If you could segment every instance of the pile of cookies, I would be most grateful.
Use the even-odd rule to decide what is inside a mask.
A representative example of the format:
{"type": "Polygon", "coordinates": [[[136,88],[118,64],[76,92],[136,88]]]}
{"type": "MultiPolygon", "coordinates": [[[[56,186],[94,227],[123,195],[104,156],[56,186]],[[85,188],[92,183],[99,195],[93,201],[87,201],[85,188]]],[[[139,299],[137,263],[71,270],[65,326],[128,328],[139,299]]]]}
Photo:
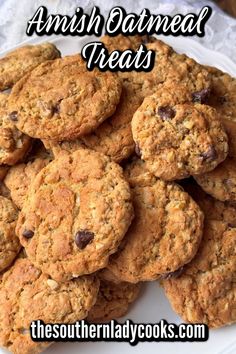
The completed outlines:
{"type": "Polygon", "coordinates": [[[39,353],[50,344],[31,341],[29,330],[31,321],[40,319],[47,323],[71,323],[83,319],[93,322],[104,322],[123,316],[138,296],[143,282],[159,280],[173,308],[185,321],[205,323],[210,327],[219,327],[236,322],[236,170],[236,80],[217,69],[200,65],[187,56],[178,54],[170,47],[157,39],[137,36],[127,37],[105,37],[101,39],[109,50],[137,49],[142,42],[156,53],[155,66],[151,72],[100,72],[96,69],[88,73],[80,54],[63,57],[53,44],[28,46],[15,50],[0,60],[0,91],[10,90],[0,93],[0,220],[1,224],[0,293],[0,344],[12,352],[20,354],[39,353]]]}

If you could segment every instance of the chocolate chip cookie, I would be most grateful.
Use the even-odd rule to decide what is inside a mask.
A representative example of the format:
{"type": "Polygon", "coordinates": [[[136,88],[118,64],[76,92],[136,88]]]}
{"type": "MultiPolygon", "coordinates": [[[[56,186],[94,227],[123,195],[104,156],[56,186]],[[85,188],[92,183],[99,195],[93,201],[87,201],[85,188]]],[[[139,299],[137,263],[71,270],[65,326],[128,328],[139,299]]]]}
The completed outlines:
{"type": "Polygon", "coordinates": [[[134,149],[134,143],[132,135],[130,122],[134,113],[141,103],[142,101],[133,89],[132,85],[123,85],[123,87],[120,101],[114,114],[99,126],[93,133],[72,141],[65,141],[60,143],[47,140],[44,145],[51,148],[55,156],[58,156],[63,150],[70,151],[75,151],[81,147],[89,148],[105,154],[105,155],[110,156],[113,161],[119,162],[130,155],[134,149]]]}
{"type": "Polygon", "coordinates": [[[16,49],[10,52],[4,57],[0,59],[0,90],[4,90],[10,88],[19,80],[26,74],[43,62],[60,57],[60,53],[56,46],[51,43],[45,43],[37,45],[27,45],[16,49]]]}
{"type": "Polygon", "coordinates": [[[130,224],[133,217],[133,211],[129,186],[125,180],[121,168],[104,155],[93,151],[81,149],[71,154],[64,154],[50,163],[38,173],[31,185],[17,224],[17,233],[22,244],[25,248],[29,259],[44,272],[51,275],[56,281],[67,280],[84,274],[88,274],[105,267],[108,262],[109,255],[116,251],[130,224]]]}
{"type": "Polygon", "coordinates": [[[132,161],[132,166],[128,167],[129,171],[126,175],[130,184],[132,193],[135,214],[135,218],[120,246],[117,253],[111,256],[109,261],[108,268],[119,280],[134,283],[141,281],[151,281],[167,275],[178,270],[195,256],[202,236],[203,222],[203,215],[199,207],[183,189],[174,183],[162,181],[142,170],[142,160],[132,161]],[[132,168],[134,171],[134,177],[132,172],[132,168]],[[137,174],[140,169],[140,175],[137,174]]]}
{"type": "Polygon", "coordinates": [[[185,178],[194,174],[200,174],[212,170],[221,162],[226,158],[228,151],[228,140],[227,135],[215,109],[209,106],[198,103],[186,103],[185,91],[182,95],[180,88],[174,83],[172,87],[164,88],[159,90],[154,94],[146,98],[143,103],[135,113],[132,120],[132,127],[133,137],[142,159],[146,162],[147,168],[155,175],[165,180],[172,180],[185,178]]]}
{"type": "MultiPolygon", "coordinates": [[[[146,42],[147,48],[156,51],[156,59],[154,69],[150,72],[119,72],[118,74],[122,82],[122,91],[121,100],[114,114],[104,122],[91,134],[83,136],[82,138],[71,143],[66,143],[58,144],[51,142],[45,143],[54,150],[56,154],[64,148],[67,149],[70,144],[74,150],[82,144],[89,148],[103,153],[109,156],[116,162],[120,162],[131,155],[135,147],[132,135],[131,126],[131,120],[134,113],[145,97],[153,93],[162,84],[170,80],[185,83],[189,90],[190,94],[189,99],[192,100],[192,95],[203,91],[208,93],[210,86],[210,79],[207,70],[193,60],[185,56],[175,53],[171,47],[160,41],[155,38],[146,42]],[[181,66],[181,70],[177,71],[176,66],[177,64],[181,66]]],[[[120,50],[131,49],[137,49],[137,46],[142,43],[143,38],[138,36],[132,37],[117,36],[113,37],[104,36],[102,39],[110,51],[115,48],[120,50]]]]}
{"type": "Polygon", "coordinates": [[[101,279],[100,286],[98,296],[95,304],[89,312],[87,319],[90,322],[98,323],[105,322],[109,322],[110,320],[119,318],[123,316],[127,313],[130,306],[136,299],[138,296],[141,288],[141,284],[131,284],[123,282],[118,284],[102,280],[101,279]]]}
{"type": "Polygon", "coordinates": [[[29,329],[30,323],[34,320],[40,319],[46,323],[72,323],[78,320],[84,319],[87,315],[89,310],[95,303],[99,287],[99,281],[93,276],[85,276],[63,283],[58,283],[33,266],[31,262],[27,259],[18,259],[14,264],[2,277],[0,283],[0,344],[9,350],[14,353],[22,353],[26,354],[39,353],[43,348],[47,347],[50,343],[37,343],[32,341],[30,336],[29,329]]]}
{"type": "Polygon", "coordinates": [[[100,72],[97,68],[89,72],[86,69],[86,64],[79,54],[43,63],[36,68],[19,81],[14,87],[10,95],[10,110],[15,114],[17,128],[30,136],[35,138],[56,140],[57,141],[69,139],[74,139],[82,135],[90,133],[106,119],[113,114],[119,101],[121,92],[121,84],[117,75],[110,72],[100,72]]]}
{"type": "Polygon", "coordinates": [[[236,232],[235,225],[229,224],[225,221],[210,219],[205,215],[205,223],[203,237],[199,250],[195,258],[189,264],[185,266],[181,274],[175,278],[173,277],[162,281],[167,296],[174,310],[186,321],[192,323],[204,323],[212,328],[221,327],[236,322],[236,284],[235,280],[236,276],[236,254],[235,250],[236,232]]]}
{"type": "Polygon", "coordinates": [[[21,248],[19,240],[15,233],[16,222],[18,215],[18,211],[10,200],[0,195],[0,227],[1,231],[0,238],[0,272],[9,266],[13,261],[15,259],[21,248]]]}
{"type": "Polygon", "coordinates": [[[219,113],[219,115],[225,119],[230,119],[228,120],[236,121],[236,79],[216,68],[212,67],[205,67],[208,71],[211,78],[212,94],[210,95],[210,99],[209,104],[216,108],[219,113]]]}
{"type": "Polygon", "coordinates": [[[13,111],[9,116],[8,111],[8,100],[9,98],[7,94],[0,93],[0,165],[6,164],[7,165],[13,165],[23,158],[31,147],[31,139],[16,128],[15,123],[15,115],[13,111]]]}
{"type": "Polygon", "coordinates": [[[213,197],[222,201],[229,201],[236,202],[236,121],[224,120],[223,123],[229,138],[229,153],[226,159],[212,171],[206,173],[201,175],[195,176],[195,179],[197,182],[204,190],[206,192],[213,196],[213,197]]]}
{"type": "Polygon", "coordinates": [[[196,183],[194,179],[190,178],[191,179],[183,180],[181,181],[181,185],[184,189],[197,203],[208,219],[220,221],[224,221],[231,225],[236,225],[236,204],[232,202],[224,201],[224,202],[217,200],[206,193],[202,190],[200,186],[196,183]]]}

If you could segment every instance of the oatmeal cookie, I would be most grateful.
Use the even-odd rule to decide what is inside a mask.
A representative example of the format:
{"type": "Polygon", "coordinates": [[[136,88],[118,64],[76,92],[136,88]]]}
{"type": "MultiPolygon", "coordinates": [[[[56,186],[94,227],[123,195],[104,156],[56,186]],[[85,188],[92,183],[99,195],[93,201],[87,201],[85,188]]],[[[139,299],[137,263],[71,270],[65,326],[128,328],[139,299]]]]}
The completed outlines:
{"type": "Polygon", "coordinates": [[[208,71],[211,78],[212,92],[210,96],[209,104],[216,108],[222,118],[231,120],[236,122],[236,78],[230,76],[229,74],[225,73],[218,69],[213,67],[205,67],[208,71]]]}
{"type": "Polygon", "coordinates": [[[18,211],[10,200],[0,195],[0,227],[1,231],[0,240],[0,272],[9,266],[13,261],[15,259],[21,248],[19,240],[15,233],[16,222],[18,215],[18,211]]]}
{"type": "Polygon", "coordinates": [[[236,202],[236,121],[224,120],[223,123],[229,138],[229,153],[226,159],[220,164],[212,171],[205,173],[201,175],[195,176],[195,179],[205,192],[222,201],[229,201],[236,202]]]}
{"type": "Polygon", "coordinates": [[[40,319],[46,323],[72,323],[78,320],[84,319],[87,315],[90,309],[95,303],[99,287],[99,281],[93,276],[85,276],[63,283],[58,283],[33,266],[31,262],[27,259],[22,258],[17,260],[14,264],[2,277],[0,283],[0,341],[1,345],[7,348],[12,352],[18,354],[27,354],[38,353],[51,343],[37,343],[32,341],[30,337],[29,328],[31,321],[40,319]]]}
{"type": "Polygon", "coordinates": [[[12,201],[14,202],[19,209],[22,209],[27,193],[31,183],[35,178],[38,173],[52,160],[52,156],[48,153],[40,151],[34,156],[30,155],[24,163],[17,164],[11,167],[6,176],[4,180],[4,183],[9,190],[12,201]]]}
{"type": "Polygon", "coordinates": [[[225,159],[228,153],[228,140],[227,135],[215,109],[209,106],[198,103],[186,103],[185,93],[182,95],[178,87],[174,84],[171,89],[167,88],[161,89],[153,95],[146,98],[134,115],[132,121],[132,127],[133,137],[142,159],[146,162],[147,168],[158,177],[168,180],[182,179],[194,174],[200,174],[212,170],[221,162],[225,159]]]}
{"type": "Polygon", "coordinates": [[[4,57],[0,59],[0,90],[4,90],[10,88],[19,80],[26,74],[43,62],[60,57],[60,53],[56,46],[50,43],[43,43],[45,44],[33,45],[27,45],[16,49],[10,52],[4,57]]]}
{"type": "Polygon", "coordinates": [[[108,268],[120,281],[124,281],[135,283],[142,281],[151,281],[177,271],[185,264],[189,262],[195,255],[202,237],[203,221],[203,214],[198,206],[188,194],[184,192],[182,188],[174,183],[162,181],[149,173],[149,174],[142,170],[142,163],[139,159],[137,163],[133,162],[134,173],[130,172],[130,165],[129,172],[125,174],[130,184],[132,193],[135,214],[135,218],[119,247],[118,252],[111,256],[109,261],[108,268]],[[138,170],[141,172],[138,177],[138,170]],[[133,178],[128,178],[129,174],[133,178]]]}
{"type": "Polygon", "coordinates": [[[70,140],[91,132],[107,118],[113,114],[119,101],[121,92],[121,84],[117,75],[110,72],[100,72],[97,68],[90,72],[86,70],[86,64],[80,55],[73,55],[52,61],[48,61],[40,65],[24,77],[14,86],[10,95],[10,111],[14,112],[17,128],[30,136],[35,138],[57,140],[70,140]]]}
{"type": "MultiPolygon", "coordinates": [[[[15,120],[14,111],[10,116],[8,113],[8,105],[9,95],[7,94],[0,93],[0,165],[13,165],[23,158],[31,147],[31,139],[16,128],[15,123],[14,125],[15,120]]],[[[2,168],[4,172],[4,167],[2,167],[2,168]]]]}
{"type": "Polygon", "coordinates": [[[193,178],[189,178],[191,179],[182,180],[181,185],[184,189],[197,203],[200,207],[204,214],[208,220],[212,220],[223,221],[231,225],[236,225],[236,203],[227,201],[222,202],[212,197],[208,194],[203,191],[193,178]]]}
{"type": "Polygon", "coordinates": [[[119,318],[123,316],[127,313],[130,306],[136,299],[138,296],[141,288],[141,284],[131,284],[123,282],[118,284],[112,282],[101,280],[100,285],[98,296],[95,304],[89,312],[87,319],[90,322],[99,323],[104,322],[108,322],[111,320],[119,318]]]}
{"type": "Polygon", "coordinates": [[[185,266],[182,272],[178,277],[166,279],[162,281],[167,296],[174,310],[186,321],[192,323],[204,323],[213,328],[221,327],[236,322],[236,253],[235,249],[236,233],[236,227],[223,221],[208,219],[206,215],[203,237],[199,250],[195,258],[189,264],[185,266]]]}
{"type": "Polygon", "coordinates": [[[105,267],[108,262],[109,255],[116,251],[130,224],[133,217],[133,211],[129,186],[125,180],[121,168],[104,155],[90,150],[81,149],[71,154],[64,154],[50,163],[40,171],[32,183],[28,192],[27,197],[17,223],[17,232],[21,242],[25,249],[30,260],[44,272],[51,275],[55,280],[64,281],[84,274],[88,274],[105,267]]]}

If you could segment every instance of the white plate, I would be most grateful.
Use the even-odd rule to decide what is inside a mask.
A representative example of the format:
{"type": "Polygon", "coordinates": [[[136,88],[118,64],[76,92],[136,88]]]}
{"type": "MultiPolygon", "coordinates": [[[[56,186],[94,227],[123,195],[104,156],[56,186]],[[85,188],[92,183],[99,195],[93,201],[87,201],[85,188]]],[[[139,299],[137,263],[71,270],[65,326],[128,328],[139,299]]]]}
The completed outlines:
{"type": "MultiPolygon", "coordinates": [[[[95,352],[98,354],[120,354],[121,352],[125,354],[139,354],[143,353],[154,354],[171,354],[177,352],[183,354],[236,354],[236,342],[235,337],[236,329],[235,325],[224,328],[210,331],[208,342],[198,343],[193,343],[189,342],[183,343],[179,342],[171,343],[141,343],[134,347],[131,346],[127,343],[107,343],[103,342],[97,343],[59,343],[54,345],[45,352],[47,354],[75,354],[79,353],[86,354],[91,354],[95,352]]],[[[180,324],[181,320],[172,310],[162,290],[159,286],[157,282],[146,284],[146,285],[141,297],[132,307],[127,317],[135,322],[148,322],[153,323],[158,322],[162,319],[166,319],[168,322],[180,324]]],[[[198,43],[188,38],[180,37],[162,37],[162,39],[175,48],[178,52],[185,53],[203,64],[215,66],[226,72],[236,77],[236,64],[224,55],[205,48],[198,43]]],[[[56,44],[61,51],[63,55],[73,54],[80,51],[83,45],[97,37],[62,37],[50,36],[52,37],[37,38],[31,39],[21,44],[33,43],[33,44],[48,40],[56,44]]],[[[0,354],[8,352],[0,348],[0,354]]],[[[0,55],[6,54],[6,52],[2,52],[0,55]]]]}

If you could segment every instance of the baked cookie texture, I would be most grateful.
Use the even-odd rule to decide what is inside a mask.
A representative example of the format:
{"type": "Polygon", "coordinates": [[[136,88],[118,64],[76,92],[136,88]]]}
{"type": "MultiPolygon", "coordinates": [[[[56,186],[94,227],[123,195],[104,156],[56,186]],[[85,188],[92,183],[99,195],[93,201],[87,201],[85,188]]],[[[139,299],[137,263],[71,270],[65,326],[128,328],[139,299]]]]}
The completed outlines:
{"type": "Polygon", "coordinates": [[[4,183],[9,190],[10,194],[12,200],[19,209],[22,209],[27,193],[31,183],[39,172],[53,159],[49,152],[40,150],[34,156],[31,154],[28,156],[25,162],[17,164],[11,167],[6,176],[4,180],[4,183]]]}
{"type": "MultiPolygon", "coordinates": [[[[31,138],[24,134],[16,128],[15,123],[14,125],[15,119],[14,113],[9,115],[8,109],[9,111],[9,95],[7,94],[0,93],[0,165],[13,165],[23,158],[31,147],[31,138]]],[[[1,166],[2,171],[5,171],[5,166],[1,166]]]]}
{"type": "Polygon", "coordinates": [[[22,244],[25,248],[29,259],[44,272],[51,275],[54,280],[63,281],[85,274],[92,273],[107,266],[109,255],[116,251],[130,224],[133,217],[133,210],[129,185],[125,180],[121,168],[104,155],[93,151],[81,149],[71,154],[64,154],[50,163],[40,171],[32,183],[22,210],[19,216],[16,230],[22,244]]]}
{"type": "Polygon", "coordinates": [[[189,99],[192,100],[192,94],[197,93],[198,97],[200,92],[204,91],[206,96],[208,96],[211,81],[208,71],[202,66],[186,56],[175,53],[173,49],[161,41],[154,38],[149,39],[137,36],[131,37],[118,36],[114,37],[108,37],[106,36],[101,39],[107,47],[109,51],[116,49],[122,50],[129,49],[135,50],[144,40],[147,48],[155,51],[156,57],[154,68],[151,72],[117,72],[122,84],[122,92],[121,99],[114,114],[105,121],[90,134],[81,137],[81,139],[60,144],[50,142],[46,143],[54,150],[56,154],[63,149],[67,149],[69,145],[74,149],[81,145],[86,147],[103,153],[109,156],[116,162],[120,162],[130,156],[133,152],[135,147],[132,135],[131,126],[132,116],[140,105],[145,97],[150,95],[158,89],[158,87],[171,80],[177,83],[182,83],[189,92],[189,99]],[[178,64],[178,70],[175,69],[178,64]]]}
{"type": "Polygon", "coordinates": [[[42,346],[47,346],[51,343],[34,343],[30,338],[29,328],[30,324],[33,320],[40,319],[46,323],[71,323],[83,319],[87,316],[90,309],[95,303],[99,287],[99,280],[93,276],[85,276],[63,283],[58,283],[32,265],[28,259],[17,259],[14,264],[8,271],[4,273],[0,281],[0,341],[1,345],[7,348],[13,353],[25,354],[38,353],[42,350],[42,346]]]}
{"type": "Polygon", "coordinates": [[[133,35],[135,36],[125,36],[121,34],[118,35],[114,37],[112,37],[105,35],[101,37],[101,41],[105,46],[108,51],[111,52],[115,50],[123,51],[127,49],[136,50],[138,49],[141,44],[145,44],[148,40],[148,36],[133,35]]]}
{"type": "Polygon", "coordinates": [[[236,273],[235,250],[236,230],[235,215],[236,210],[234,206],[234,215],[232,212],[233,207],[228,204],[217,201],[210,197],[207,197],[208,201],[206,201],[200,205],[204,208],[205,216],[205,222],[202,242],[195,258],[183,268],[182,272],[178,277],[166,279],[162,281],[167,296],[173,308],[186,322],[195,323],[205,323],[211,328],[216,328],[236,322],[236,292],[235,279],[236,273]],[[206,213],[209,209],[212,213],[206,213]],[[234,223],[231,222],[234,217],[234,223]]]}
{"type": "Polygon", "coordinates": [[[145,98],[143,103],[134,114],[131,125],[134,140],[136,144],[142,159],[146,162],[147,168],[155,175],[165,180],[172,180],[185,178],[190,175],[203,173],[212,170],[221,162],[225,159],[228,153],[228,140],[227,135],[215,109],[207,105],[199,103],[188,103],[188,93],[185,89],[181,90],[181,86],[177,88],[174,83],[171,87],[166,87],[157,91],[155,94],[145,98]]]}
{"type": "Polygon", "coordinates": [[[195,181],[194,179],[190,178],[191,179],[182,180],[181,185],[184,189],[197,203],[208,219],[212,220],[211,219],[219,221],[224,221],[232,225],[236,225],[236,204],[232,202],[226,201],[223,202],[215,199],[208,194],[203,191],[200,187],[195,181]]]}
{"type": "Polygon", "coordinates": [[[135,218],[119,247],[118,252],[111,256],[109,261],[108,268],[120,281],[125,281],[135,283],[142,281],[151,281],[167,275],[178,270],[195,256],[202,237],[203,221],[203,214],[198,206],[186,192],[176,184],[163,181],[150,174],[148,175],[143,171],[141,159],[132,162],[136,177],[132,177],[131,167],[126,175],[131,186],[132,195],[135,214],[135,218]],[[137,176],[139,168],[141,173],[137,176]]]}
{"type": "Polygon", "coordinates": [[[222,201],[229,201],[236,202],[236,121],[226,120],[222,120],[229,139],[229,152],[227,158],[212,171],[206,173],[201,175],[195,176],[195,179],[200,186],[201,186],[203,190],[213,196],[213,197],[222,201]]]}
{"type": "Polygon", "coordinates": [[[27,73],[43,62],[57,58],[61,56],[59,51],[56,46],[51,43],[45,43],[37,45],[27,45],[16,49],[10,52],[4,57],[0,59],[0,90],[4,90],[10,88],[27,73]]]}
{"type": "Polygon", "coordinates": [[[207,66],[206,69],[208,70],[211,80],[211,86],[212,86],[209,104],[216,108],[222,118],[227,119],[232,121],[236,121],[236,79],[228,74],[223,72],[216,68],[207,66]]]}
{"type": "Polygon", "coordinates": [[[128,311],[130,306],[137,298],[139,294],[141,288],[141,284],[131,284],[123,282],[118,284],[112,282],[101,280],[97,300],[95,304],[89,312],[87,319],[90,322],[97,323],[108,322],[114,319],[120,318],[125,315],[128,311]]]}
{"type": "Polygon", "coordinates": [[[90,72],[86,71],[86,64],[79,54],[66,57],[43,63],[26,75],[14,86],[10,95],[10,108],[11,112],[15,112],[17,128],[33,138],[57,140],[75,139],[80,136],[91,132],[107,118],[113,114],[119,101],[121,92],[121,84],[117,75],[110,72],[100,72],[97,68],[90,72]]]}
{"type": "Polygon", "coordinates": [[[18,211],[10,200],[0,195],[0,227],[1,231],[0,240],[0,272],[9,266],[13,261],[15,259],[21,248],[19,240],[15,233],[16,222],[18,215],[18,211]]]}

